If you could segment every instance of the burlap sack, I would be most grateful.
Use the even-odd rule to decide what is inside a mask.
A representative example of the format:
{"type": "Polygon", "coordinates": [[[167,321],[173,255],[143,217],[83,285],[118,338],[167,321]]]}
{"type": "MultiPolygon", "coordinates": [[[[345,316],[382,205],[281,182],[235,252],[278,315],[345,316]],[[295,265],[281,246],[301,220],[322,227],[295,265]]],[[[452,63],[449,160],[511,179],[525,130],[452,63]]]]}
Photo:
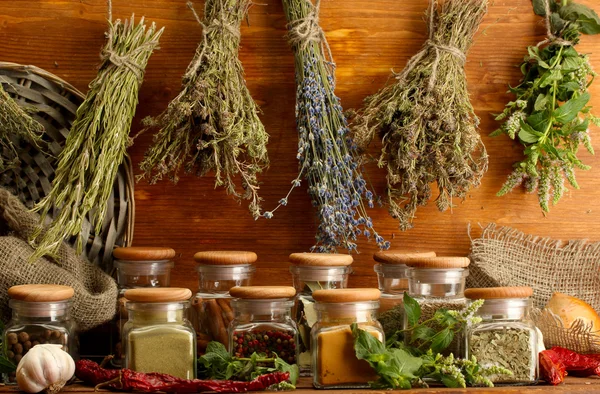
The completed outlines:
{"type": "Polygon", "coordinates": [[[498,227],[493,223],[484,228],[481,237],[472,239],[470,274],[467,279],[467,287],[531,286],[534,290],[533,303],[536,310],[534,316],[536,324],[543,334],[546,347],[561,346],[580,352],[600,352],[600,333],[593,333],[590,326],[578,320],[568,329],[564,327],[560,319],[547,310],[542,310],[554,292],[561,292],[582,299],[591,305],[595,310],[600,312],[600,243],[589,243],[583,240],[565,242],[528,235],[508,227],[498,227]]]}
{"type": "Polygon", "coordinates": [[[72,316],[77,322],[81,331],[88,330],[113,318],[116,312],[117,288],[115,281],[96,266],[78,256],[75,251],[65,243],[61,245],[56,259],[51,260],[43,258],[33,263],[27,261],[33,250],[26,241],[39,221],[39,216],[29,211],[18,199],[5,189],[0,188],[0,227],[3,236],[0,236],[0,316],[5,323],[10,317],[7,291],[10,286],[24,284],[61,284],[73,287],[75,292],[73,303],[72,316]]]}

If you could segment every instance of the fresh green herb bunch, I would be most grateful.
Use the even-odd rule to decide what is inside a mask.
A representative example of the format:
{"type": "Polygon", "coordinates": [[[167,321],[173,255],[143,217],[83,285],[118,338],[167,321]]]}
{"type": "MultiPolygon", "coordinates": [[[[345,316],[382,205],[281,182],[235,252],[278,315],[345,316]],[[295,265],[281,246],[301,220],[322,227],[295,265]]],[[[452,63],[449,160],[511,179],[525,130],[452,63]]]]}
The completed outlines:
{"type": "Polygon", "coordinates": [[[372,235],[380,249],[389,249],[389,243],[374,230],[372,221],[366,211],[365,202],[373,208],[373,193],[367,189],[359,164],[355,156],[356,149],[348,134],[348,124],[339,99],[335,94],[335,67],[324,33],[318,23],[319,0],[314,4],[309,0],[283,0],[284,10],[288,23],[288,37],[295,54],[296,98],[296,123],[299,136],[299,146],[297,156],[299,163],[299,173],[286,197],[280,200],[278,206],[272,211],[263,213],[266,218],[271,218],[278,208],[287,204],[289,196],[294,188],[300,185],[302,177],[308,179],[308,192],[318,212],[319,224],[313,251],[330,253],[342,248],[352,251],[357,250],[356,239],[362,233],[369,239],[372,235]]]}
{"type": "Polygon", "coordinates": [[[429,26],[429,37],[420,52],[411,58],[406,67],[396,78],[396,82],[385,87],[375,94],[365,99],[364,107],[352,120],[352,131],[357,142],[364,150],[377,133],[381,135],[383,145],[378,165],[387,169],[387,193],[390,215],[397,219],[402,230],[410,229],[418,207],[426,205],[432,194],[431,184],[436,182],[439,192],[436,202],[438,209],[444,211],[452,207],[453,198],[464,198],[471,188],[479,186],[488,165],[488,156],[477,129],[479,123],[469,99],[465,70],[466,54],[472,43],[473,37],[487,11],[488,0],[431,0],[428,12],[429,26]]]}
{"type": "Polygon", "coordinates": [[[136,25],[133,16],[130,20],[109,22],[106,45],[101,52],[102,63],[96,77],[90,84],[86,98],[77,111],[76,118],[69,133],[63,150],[60,154],[51,191],[34,209],[41,212],[40,224],[32,236],[32,243],[36,249],[30,260],[35,260],[44,255],[54,256],[63,240],[71,236],[77,236],[77,251],[81,252],[83,245],[81,234],[84,221],[88,215],[97,235],[102,233],[104,219],[118,169],[130,144],[129,131],[138,101],[138,92],[142,82],[146,65],[162,34],[163,29],[157,30],[153,23],[148,29],[143,19],[136,25]],[[44,232],[44,219],[53,208],[61,209],[50,226],[44,232]]]}
{"type": "Polygon", "coordinates": [[[240,42],[240,26],[251,4],[252,0],[206,0],[203,21],[194,13],[203,30],[203,38],[183,78],[183,90],[169,104],[165,111],[156,117],[144,119],[145,126],[159,129],[140,166],[143,173],[139,178],[146,178],[153,184],[167,175],[174,182],[178,182],[178,173],[183,165],[187,172],[196,171],[200,177],[214,170],[215,186],[223,186],[234,197],[250,200],[249,208],[255,219],[261,216],[258,175],[269,165],[267,150],[268,135],[258,116],[259,109],[251,96],[245,83],[243,67],[238,57],[240,42]],[[240,175],[243,194],[238,193],[235,182],[240,175]]]}
{"type": "Polygon", "coordinates": [[[600,120],[590,113],[588,89],[596,74],[592,69],[587,55],[579,54],[575,48],[579,42],[581,34],[600,34],[600,20],[594,11],[585,6],[565,0],[558,4],[555,0],[533,0],[534,12],[546,18],[547,38],[536,46],[530,46],[521,67],[524,78],[518,86],[510,89],[517,99],[508,103],[504,111],[496,116],[496,120],[505,120],[504,124],[491,135],[507,134],[511,139],[517,138],[525,147],[525,158],[514,165],[514,169],[497,195],[502,196],[522,184],[529,193],[537,191],[540,207],[544,213],[548,212],[550,199],[554,205],[560,200],[566,190],[564,179],[566,178],[573,188],[579,189],[574,169],[590,170],[589,166],[585,165],[577,156],[580,143],[593,155],[589,132],[590,124],[600,125],[600,120]]]}

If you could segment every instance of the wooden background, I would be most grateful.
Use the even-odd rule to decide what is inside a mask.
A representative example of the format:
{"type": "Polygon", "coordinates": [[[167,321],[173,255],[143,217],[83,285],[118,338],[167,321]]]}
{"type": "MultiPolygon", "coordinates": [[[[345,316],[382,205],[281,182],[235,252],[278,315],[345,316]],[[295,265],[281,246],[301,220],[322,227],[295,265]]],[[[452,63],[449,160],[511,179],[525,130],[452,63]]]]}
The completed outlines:
{"type": "MultiPolygon", "coordinates": [[[[522,152],[521,146],[505,137],[489,138],[488,134],[498,126],[490,114],[499,112],[511,97],[506,92],[508,83],[515,85],[521,77],[517,65],[526,52],[526,46],[542,40],[545,29],[540,18],[533,14],[529,0],[491,0],[489,10],[468,57],[466,68],[473,105],[481,119],[481,133],[490,155],[490,168],[480,188],[472,191],[464,202],[458,201],[453,212],[439,213],[433,204],[419,210],[414,229],[402,233],[384,207],[370,210],[376,229],[397,248],[431,248],[442,254],[466,255],[469,251],[468,223],[474,227],[491,222],[512,226],[529,233],[566,239],[577,238],[600,240],[600,191],[594,178],[600,169],[600,159],[582,152],[583,161],[594,167],[590,172],[577,171],[582,190],[569,192],[545,218],[537,204],[537,196],[518,191],[502,198],[494,196],[522,152]]],[[[312,244],[316,226],[314,213],[304,186],[293,193],[288,206],[279,210],[274,219],[253,221],[245,205],[240,205],[219,189],[215,190],[212,177],[183,176],[176,186],[166,182],[151,186],[145,183],[136,184],[135,245],[163,245],[175,248],[178,253],[172,284],[196,288],[196,277],[192,256],[196,251],[214,249],[252,250],[259,254],[255,284],[290,284],[287,257],[291,252],[307,251],[312,244]]],[[[338,93],[346,109],[359,107],[363,98],[383,86],[390,75],[390,69],[401,70],[426,39],[426,26],[423,17],[427,0],[322,0],[321,23],[326,33],[337,64],[338,93]]],[[[85,92],[90,81],[94,78],[106,27],[106,8],[104,0],[0,0],[0,60],[25,64],[32,64],[53,72],[85,92]]],[[[284,38],[286,24],[280,0],[259,0],[249,13],[249,25],[243,25],[240,56],[245,68],[249,89],[263,110],[262,119],[270,136],[269,151],[272,168],[261,177],[264,207],[270,210],[286,192],[297,171],[293,56],[284,38]]],[[[140,94],[140,102],[131,134],[138,131],[142,117],[159,114],[180,89],[180,79],[193,55],[201,36],[201,30],[183,0],[113,0],[114,18],[126,18],[133,12],[166,27],[160,50],[152,56],[140,94]]],[[[353,286],[376,286],[371,257],[377,246],[361,240],[354,264],[356,271],[351,280],[353,286]]],[[[592,61],[600,70],[600,37],[585,36],[579,48],[581,52],[592,53],[592,61]]],[[[138,138],[130,151],[136,168],[151,140],[151,133],[138,138]]],[[[383,193],[385,173],[372,167],[368,175],[378,193],[383,193]]],[[[592,88],[593,102],[600,114],[600,81],[592,88]]],[[[578,0],[585,5],[598,7],[597,0],[578,0]]],[[[600,132],[597,128],[592,131],[593,145],[600,151],[595,135],[600,132]]],[[[196,7],[200,12],[204,3],[197,1],[196,7]]]]}

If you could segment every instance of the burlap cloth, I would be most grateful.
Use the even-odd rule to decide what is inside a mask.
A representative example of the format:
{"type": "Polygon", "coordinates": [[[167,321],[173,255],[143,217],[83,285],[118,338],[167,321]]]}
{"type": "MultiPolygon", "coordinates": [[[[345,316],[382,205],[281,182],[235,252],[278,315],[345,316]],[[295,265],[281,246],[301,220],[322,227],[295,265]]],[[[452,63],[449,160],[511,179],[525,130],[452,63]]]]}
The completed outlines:
{"type": "Polygon", "coordinates": [[[88,330],[113,318],[116,312],[117,288],[115,281],[100,269],[77,255],[76,251],[63,242],[55,259],[50,260],[43,258],[33,263],[27,261],[33,250],[26,241],[39,222],[39,216],[31,212],[13,195],[5,189],[0,188],[0,255],[0,317],[5,323],[10,317],[11,313],[9,308],[7,291],[10,286],[24,284],[61,284],[73,287],[75,292],[71,314],[81,331],[88,330]]]}
{"type": "Polygon", "coordinates": [[[543,334],[546,347],[561,346],[580,352],[600,352],[600,332],[592,333],[590,327],[579,320],[568,329],[563,326],[561,321],[549,311],[543,309],[554,292],[561,292],[581,299],[590,304],[596,311],[600,311],[600,243],[589,243],[584,240],[562,241],[528,235],[509,227],[498,227],[493,223],[484,228],[481,236],[471,240],[471,256],[470,274],[467,278],[467,287],[529,286],[533,288],[534,319],[543,334]]]}

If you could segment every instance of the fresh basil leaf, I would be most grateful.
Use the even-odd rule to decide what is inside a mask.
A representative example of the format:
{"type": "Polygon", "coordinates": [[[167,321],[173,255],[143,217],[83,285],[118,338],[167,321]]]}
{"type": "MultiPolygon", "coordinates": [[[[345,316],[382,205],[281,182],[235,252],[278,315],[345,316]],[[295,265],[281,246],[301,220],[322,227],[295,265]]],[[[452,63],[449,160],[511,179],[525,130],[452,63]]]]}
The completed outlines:
{"type": "Polygon", "coordinates": [[[409,296],[407,292],[404,292],[403,300],[404,304],[405,315],[408,321],[409,327],[415,326],[418,322],[421,316],[421,310],[420,306],[416,300],[409,296]]]}
{"type": "Polygon", "coordinates": [[[566,58],[567,57],[579,57],[579,53],[571,46],[567,46],[569,47],[563,47],[563,49],[562,56],[566,58]]]}
{"type": "Polygon", "coordinates": [[[545,111],[541,112],[536,112],[528,117],[525,122],[530,125],[534,130],[541,131],[546,129],[548,122],[549,115],[549,111],[545,111]]]}
{"type": "Polygon", "coordinates": [[[423,362],[420,357],[415,357],[406,351],[402,349],[391,349],[391,363],[392,365],[396,364],[397,368],[396,367],[397,372],[405,376],[413,378],[415,373],[419,370],[423,362]]]}
{"type": "Polygon", "coordinates": [[[562,31],[566,25],[566,21],[562,18],[561,18],[559,14],[555,12],[553,12],[550,17],[550,21],[552,32],[555,33],[562,31]]]}
{"type": "Polygon", "coordinates": [[[299,370],[297,364],[290,365],[281,359],[282,358],[277,357],[274,363],[276,371],[284,372],[288,372],[290,375],[289,381],[294,385],[296,385],[299,375],[299,370]]]}
{"type": "Polygon", "coordinates": [[[15,365],[9,360],[3,356],[0,356],[0,373],[11,373],[15,371],[16,371],[16,365],[15,365]]]}
{"type": "Polygon", "coordinates": [[[369,355],[374,354],[380,354],[385,353],[386,350],[384,344],[372,335],[371,335],[364,330],[360,329],[356,323],[353,323],[351,326],[352,333],[355,340],[354,347],[356,355],[358,359],[366,359],[369,355]]]}
{"type": "Polygon", "coordinates": [[[537,98],[534,105],[534,110],[537,111],[543,111],[546,107],[548,103],[548,97],[546,94],[540,93],[537,98]]]}
{"type": "Polygon", "coordinates": [[[578,23],[580,26],[580,30],[582,33],[591,35],[600,33],[600,19],[594,10],[582,4],[571,3],[560,8],[559,13],[562,18],[566,20],[578,23]]]}
{"type": "Polygon", "coordinates": [[[586,105],[590,99],[590,94],[587,92],[576,98],[570,100],[565,103],[558,108],[553,112],[553,116],[556,121],[562,124],[566,124],[576,118],[579,113],[586,105]]]}
{"type": "Polygon", "coordinates": [[[563,89],[568,92],[572,92],[577,91],[580,89],[580,85],[576,82],[572,81],[571,81],[561,84],[560,88],[563,89]]]}
{"type": "Polygon", "coordinates": [[[437,333],[432,339],[430,348],[433,353],[440,353],[448,347],[451,343],[454,337],[454,332],[447,326],[445,329],[437,333]]]}
{"type": "Polygon", "coordinates": [[[562,80],[563,76],[561,70],[555,69],[551,69],[553,70],[546,71],[539,80],[539,87],[542,88],[548,86],[556,81],[558,81],[562,80]]]}
{"type": "Polygon", "coordinates": [[[412,331],[410,336],[412,341],[418,340],[430,342],[433,337],[436,333],[435,330],[429,327],[422,325],[419,326],[415,327],[416,328],[412,331]]]}
{"type": "Polygon", "coordinates": [[[518,135],[520,140],[525,143],[528,143],[533,144],[537,143],[541,135],[540,136],[541,133],[535,131],[531,126],[526,123],[522,121],[521,122],[521,128],[518,135]]]}
{"type": "Polygon", "coordinates": [[[533,0],[533,5],[534,13],[537,15],[541,16],[545,16],[546,14],[546,10],[545,6],[546,4],[546,0],[533,0]]]}
{"type": "Polygon", "coordinates": [[[581,57],[565,57],[561,65],[561,69],[565,72],[569,72],[574,71],[580,68],[582,64],[583,60],[581,57]]]}

